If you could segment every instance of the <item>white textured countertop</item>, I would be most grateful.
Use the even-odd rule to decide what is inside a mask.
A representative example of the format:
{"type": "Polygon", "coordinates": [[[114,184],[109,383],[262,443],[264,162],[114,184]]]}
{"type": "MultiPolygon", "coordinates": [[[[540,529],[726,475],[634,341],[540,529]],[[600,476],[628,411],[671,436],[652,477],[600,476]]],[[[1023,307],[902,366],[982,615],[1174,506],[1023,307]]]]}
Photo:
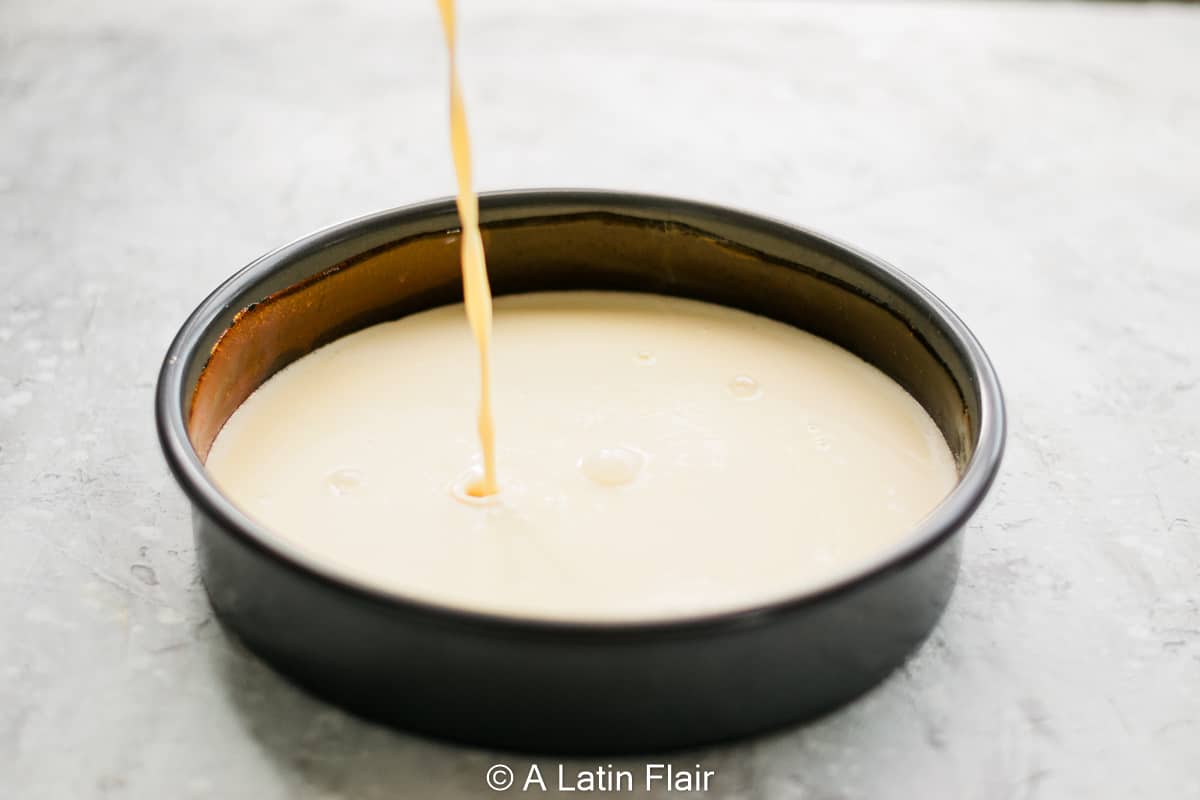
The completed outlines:
{"type": "MultiPolygon", "coordinates": [[[[865,699],[806,728],[668,759],[717,771],[708,798],[1200,798],[1200,7],[1101,4],[507,3],[476,1],[464,4],[465,66],[481,187],[592,186],[666,193],[740,206],[828,232],[896,262],[956,307],[992,354],[1010,400],[1011,438],[1002,477],[968,532],[960,584],[940,627],[908,665],[865,699]]],[[[180,321],[217,282],[263,251],[333,221],[450,192],[440,37],[430,2],[82,2],[11,0],[0,5],[0,796],[43,798],[490,798],[482,774],[499,760],[523,773],[531,761],[442,745],[360,722],[293,689],[221,632],[198,581],[186,503],[166,471],[153,433],[151,395],[159,359],[180,321]]]]}

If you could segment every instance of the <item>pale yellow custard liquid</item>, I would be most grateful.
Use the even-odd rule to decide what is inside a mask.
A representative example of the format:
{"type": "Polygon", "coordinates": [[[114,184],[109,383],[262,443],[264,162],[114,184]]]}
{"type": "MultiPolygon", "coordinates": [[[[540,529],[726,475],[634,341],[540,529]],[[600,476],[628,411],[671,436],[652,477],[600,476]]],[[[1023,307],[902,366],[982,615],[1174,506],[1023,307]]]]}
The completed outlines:
{"type": "Polygon", "coordinates": [[[704,303],[646,295],[582,292],[504,297],[496,303],[497,409],[506,422],[504,491],[497,481],[491,386],[493,308],[478,221],[463,100],[457,73],[454,0],[438,0],[450,59],[451,141],[457,176],[465,305],[470,331],[463,328],[459,306],[432,310],[349,335],[297,361],[262,385],[229,420],[212,446],[206,465],[225,494],[291,545],[342,574],[385,591],[472,610],[549,619],[607,621],[662,619],[749,607],[828,582],[897,542],[950,491],[957,478],[953,459],[936,426],[916,401],[882,373],[828,342],[762,317],[704,303]],[[471,411],[473,357],[479,358],[478,455],[460,423],[471,411]]]}
{"type": "Polygon", "coordinates": [[[467,497],[465,467],[478,459],[476,442],[460,422],[473,411],[475,339],[462,323],[462,306],[435,309],[354,333],[303,357],[267,381],[232,416],[212,446],[206,465],[226,495],[288,543],[339,573],[385,591],[477,611],[566,620],[649,620],[745,608],[824,584],[897,544],[955,486],[956,468],[947,444],[924,409],[893,380],[843,349],[791,326],[717,305],[650,295],[572,291],[501,297],[495,302],[495,406],[506,427],[499,451],[506,472],[501,493],[485,499],[467,497]]]}

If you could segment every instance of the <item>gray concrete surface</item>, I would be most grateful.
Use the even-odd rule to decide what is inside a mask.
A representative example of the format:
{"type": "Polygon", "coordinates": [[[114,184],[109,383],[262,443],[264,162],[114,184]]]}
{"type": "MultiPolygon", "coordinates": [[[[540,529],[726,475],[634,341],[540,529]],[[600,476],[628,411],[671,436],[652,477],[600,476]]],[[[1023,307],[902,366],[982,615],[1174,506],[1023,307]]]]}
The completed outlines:
{"type": "MultiPolygon", "coordinates": [[[[1012,433],[1003,478],[971,525],[958,592],[934,637],[902,670],[862,701],[806,728],[670,759],[718,771],[709,798],[1200,798],[1200,226],[1200,8],[1151,5],[494,2],[465,2],[465,66],[482,188],[557,185],[629,188],[734,204],[827,231],[895,261],[955,306],[992,353],[1010,398],[1012,433]]],[[[212,286],[259,253],[328,222],[449,192],[443,65],[431,2],[9,0],[0,5],[0,796],[18,798],[489,798],[483,770],[503,759],[522,772],[531,760],[442,745],[363,723],[300,693],[247,654],[214,620],[197,577],[186,504],[165,470],[152,430],[151,394],[158,361],[179,322],[212,286]]]]}

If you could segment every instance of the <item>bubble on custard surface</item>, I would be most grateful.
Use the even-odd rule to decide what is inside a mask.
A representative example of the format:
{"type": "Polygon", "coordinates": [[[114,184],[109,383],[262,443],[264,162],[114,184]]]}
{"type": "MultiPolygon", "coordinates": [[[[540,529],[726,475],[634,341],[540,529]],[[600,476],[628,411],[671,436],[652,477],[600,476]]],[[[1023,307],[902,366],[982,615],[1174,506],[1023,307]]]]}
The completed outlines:
{"type": "Polygon", "coordinates": [[[655,364],[657,359],[653,352],[646,350],[641,350],[635,354],[634,361],[640,366],[651,366],[655,364]]]}
{"type": "Polygon", "coordinates": [[[579,460],[578,465],[584,475],[597,484],[608,486],[616,486],[630,483],[636,479],[645,463],[645,455],[634,448],[622,446],[601,448],[584,456],[579,460]]]}
{"type": "Polygon", "coordinates": [[[730,392],[736,397],[742,399],[751,399],[757,397],[761,394],[761,389],[757,381],[752,377],[745,375],[739,375],[731,379],[728,385],[730,392]]]}
{"type": "Polygon", "coordinates": [[[363,475],[361,471],[353,468],[341,468],[330,473],[326,478],[325,482],[328,489],[336,495],[341,496],[351,494],[359,490],[363,482],[363,475]]]}

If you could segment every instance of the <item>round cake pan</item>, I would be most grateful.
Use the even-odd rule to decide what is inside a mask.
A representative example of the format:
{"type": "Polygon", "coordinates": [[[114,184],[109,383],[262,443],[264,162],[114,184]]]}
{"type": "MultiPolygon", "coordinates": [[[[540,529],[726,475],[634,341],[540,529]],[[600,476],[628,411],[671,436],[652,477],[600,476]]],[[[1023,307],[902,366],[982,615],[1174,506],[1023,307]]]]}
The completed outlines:
{"type": "Polygon", "coordinates": [[[998,380],[977,340],[947,306],[911,278],[876,258],[813,232],[738,211],[676,199],[599,191],[549,190],[484,194],[480,212],[494,293],[579,289],[637,291],[699,299],[766,315],[831,340],[875,365],[905,387],[934,418],[956,458],[961,477],[955,489],[908,536],[844,578],[767,605],[672,621],[589,624],[490,615],[372,589],[307,556],[240,510],[218,489],[203,467],[209,447],[225,421],[252,391],[288,362],[362,327],[461,300],[457,215],[451,199],[386,211],[324,229],[256,260],[217,288],[184,323],[166,355],[157,386],[157,427],[167,462],[191,502],[199,567],[213,607],[227,628],[280,672],[317,695],[369,718],[438,737],[511,750],[594,754],[669,750],[747,736],[825,713],[877,684],[920,643],[938,620],[956,580],[962,529],[997,474],[1004,442],[1004,412],[998,380]]]}

